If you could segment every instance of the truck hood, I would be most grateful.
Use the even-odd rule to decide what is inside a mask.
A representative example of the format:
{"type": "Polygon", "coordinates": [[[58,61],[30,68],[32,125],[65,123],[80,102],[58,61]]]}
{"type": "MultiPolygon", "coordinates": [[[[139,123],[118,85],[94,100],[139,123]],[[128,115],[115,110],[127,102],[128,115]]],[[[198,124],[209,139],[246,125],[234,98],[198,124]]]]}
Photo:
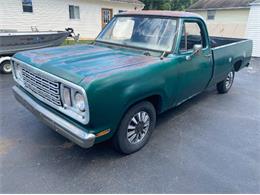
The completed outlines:
{"type": "Polygon", "coordinates": [[[86,77],[95,77],[99,74],[106,75],[112,75],[108,72],[119,72],[124,69],[128,67],[148,65],[149,64],[154,63],[159,60],[158,57],[144,56],[145,55],[127,51],[111,49],[110,48],[92,45],[78,45],[76,46],[57,47],[44,49],[34,50],[22,52],[15,54],[14,58],[15,58],[30,65],[57,76],[74,83],[79,84],[83,79],[87,80],[86,77]]]}

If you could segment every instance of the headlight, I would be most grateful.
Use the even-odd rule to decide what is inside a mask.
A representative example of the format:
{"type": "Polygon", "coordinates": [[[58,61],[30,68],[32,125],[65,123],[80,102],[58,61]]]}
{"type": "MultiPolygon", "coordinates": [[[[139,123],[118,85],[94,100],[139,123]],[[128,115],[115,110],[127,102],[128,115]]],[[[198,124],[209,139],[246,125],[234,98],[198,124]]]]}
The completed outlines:
{"type": "Polygon", "coordinates": [[[86,111],[85,110],[85,102],[84,97],[81,93],[77,92],[76,91],[75,98],[75,104],[76,108],[82,112],[86,111]]]}
{"type": "Polygon", "coordinates": [[[63,104],[63,109],[66,113],[69,116],[79,121],[84,121],[84,122],[86,125],[89,121],[89,113],[87,95],[86,97],[84,89],[75,85],[74,86],[64,85],[66,84],[61,84],[61,100],[63,104]]]}

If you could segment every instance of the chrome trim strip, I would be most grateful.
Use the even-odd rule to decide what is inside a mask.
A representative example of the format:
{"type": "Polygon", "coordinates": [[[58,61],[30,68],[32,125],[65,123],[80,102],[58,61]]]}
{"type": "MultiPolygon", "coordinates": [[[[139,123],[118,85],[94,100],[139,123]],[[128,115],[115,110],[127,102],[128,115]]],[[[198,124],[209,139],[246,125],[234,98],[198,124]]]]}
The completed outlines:
{"type": "MultiPolygon", "coordinates": [[[[89,113],[89,109],[88,100],[85,90],[82,87],[68,81],[44,71],[30,65],[17,59],[12,57],[11,62],[13,70],[13,77],[16,82],[38,99],[59,111],[76,120],[83,124],[88,124],[90,119],[89,113]],[[83,94],[85,100],[86,110],[84,113],[79,112],[75,112],[75,109],[71,109],[56,105],[47,101],[39,95],[30,91],[25,87],[23,82],[22,82],[16,78],[16,72],[15,67],[13,62],[18,63],[18,64],[34,71],[37,73],[41,74],[54,82],[60,82],[61,85],[65,85],[75,90],[77,90],[83,94]]],[[[62,98],[62,94],[60,94],[61,96],[61,100],[62,98]]],[[[59,91],[62,93],[62,90],[59,91]]]]}
{"type": "Polygon", "coordinates": [[[76,126],[70,123],[57,115],[53,113],[36,102],[24,92],[16,86],[14,86],[13,89],[14,94],[17,100],[33,113],[46,124],[59,133],[73,142],[79,145],[84,148],[88,148],[94,145],[95,141],[95,135],[91,133],[88,133],[84,131],[76,126]]]}

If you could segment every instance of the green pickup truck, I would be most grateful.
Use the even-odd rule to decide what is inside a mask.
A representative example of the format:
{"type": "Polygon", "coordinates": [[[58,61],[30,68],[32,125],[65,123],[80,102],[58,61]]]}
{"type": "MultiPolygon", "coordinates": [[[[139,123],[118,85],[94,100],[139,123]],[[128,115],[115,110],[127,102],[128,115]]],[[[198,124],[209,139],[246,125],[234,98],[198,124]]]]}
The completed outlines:
{"type": "Polygon", "coordinates": [[[236,72],[249,65],[252,51],[252,41],[244,39],[209,37],[205,22],[199,15],[185,12],[157,11],[137,11],[117,14],[98,36],[93,44],[59,47],[21,52],[14,55],[12,59],[13,73],[16,84],[13,88],[16,99],[53,129],[82,147],[87,148],[111,138],[116,149],[126,155],[137,151],[143,147],[148,141],[156,124],[157,115],[169,109],[177,106],[203,91],[209,87],[216,86],[219,93],[223,94],[230,90],[236,72]]]}

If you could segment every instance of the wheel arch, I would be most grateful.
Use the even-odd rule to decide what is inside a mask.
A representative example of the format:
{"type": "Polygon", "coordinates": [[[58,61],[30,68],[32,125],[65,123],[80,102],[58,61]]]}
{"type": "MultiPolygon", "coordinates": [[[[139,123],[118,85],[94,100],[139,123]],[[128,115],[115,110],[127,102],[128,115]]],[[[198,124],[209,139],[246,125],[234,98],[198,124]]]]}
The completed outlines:
{"type": "Polygon", "coordinates": [[[129,103],[127,105],[125,109],[124,108],[123,117],[129,109],[137,104],[141,102],[146,101],[150,102],[154,107],[156,111],[157,115],[158,114],[162,111],[163,96],[161,94],[155,93],[157,94],[150,94],[146,96],[138,98],[137,98],[129,103]]]}
{"type": "Polygon", "coordinates": [[[127,110],[128,110],[133,106],[141,102],[146,101],[150,102],[154,107],[156,111],[157,114],[161,112],[162,108],[162,96],[158,94],[154,94],[156,95],[151,95],[144,98],[136,101],[131,105],[129,107],[127,110]]]}
{"type": "MultiPolygon", "coordinates": [[[[126,114],[128,111],[130,109],[137,104],[141,102],[146,101],[150,102],[155,108],[156,112],[156,114],[159,114],[162,110],[163,96],[160,94],[150,94],[150,95],[140,98],[136,99],[130,103],[126,107],[123,112],[121,116],[118,124],[117,125],[117,129],[118,127],[120,123],[120,122],[126,114]]],[[[116,129],[113,134],[117,131],[116,129]]]]}
{"type": "Polygon", "coordinates": [[[243,62],[243,59],[238,59],[233,63],[233,67],[236,73],[237,72],[238,72],[242,66],[243,62]]]}

